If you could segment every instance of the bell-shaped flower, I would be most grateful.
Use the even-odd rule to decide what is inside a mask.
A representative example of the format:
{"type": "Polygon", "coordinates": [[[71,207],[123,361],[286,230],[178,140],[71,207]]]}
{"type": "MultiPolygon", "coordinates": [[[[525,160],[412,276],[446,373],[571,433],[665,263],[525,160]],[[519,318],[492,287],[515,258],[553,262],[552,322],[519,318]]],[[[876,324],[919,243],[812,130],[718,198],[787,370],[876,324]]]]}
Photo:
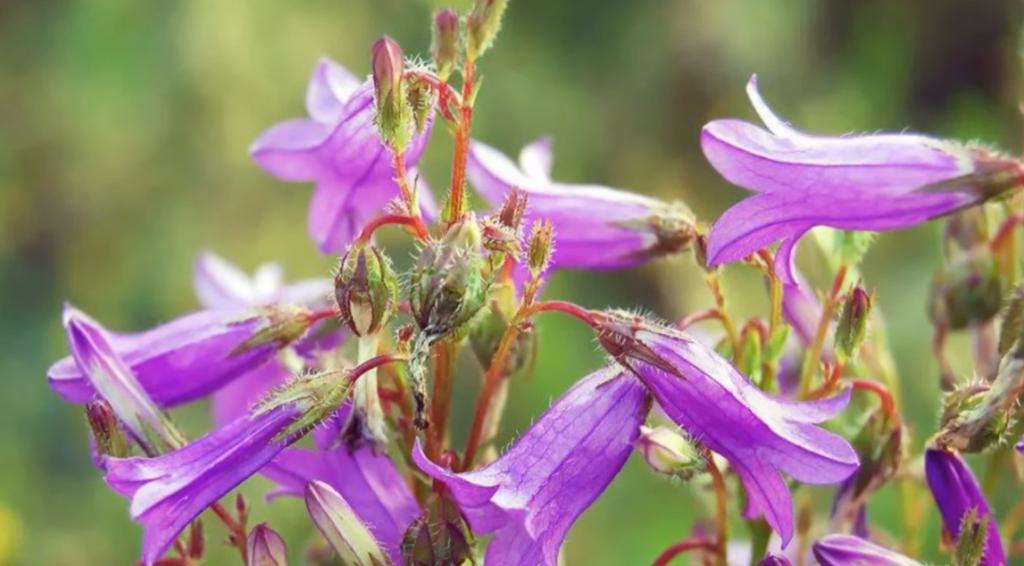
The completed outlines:
{"type": "Polygon", "coordinates": [[[620,269],[641,263],[655,257],[683,250],[690,245],[696,235],[695,221],[691,212],[682,204],[668,204],[646,196],[624,190],[589,184],[569,184],[551,180],[552,151],[550,138],[544,137],[522,148],[518,165],[496,149],[479,142],[472,142],[467,167],[467,175],[476,190],[495,208],[500,207],[513,186],[527,195],[526,218],[521,225],[530,226],[536,220],[548,219],[554,224],[556,243],[551,266],[559,268],[600,269],[620,269]]]}
{"type": "Polygon", "coordinates": [[[885,134],[831,137],[809,135],[792,128],[772,112],[757,91],[756,77],[752,77],[747,88],[748,97],[767,129],[736,119],[713,120],[703,128],[701,141],[704,154],[713,167],[728,181],[757,193],[728,209],[717,221],[709,233],[707,255],[709,266],[739,260],[774,242],[783,241],[777,267],[784,268],[798,239],[813,226],[828,226],[845,230],[880,231],[904,228],[974,205],[1021,184],[1022,164],[984,148],[909,134],[885,134]]]}
{"type": "MultiPolygon", "coordinates": [[[[99,327],[86,316],[69,305],[65,305],[63,319],[72,356],[77,366],[97,396],[106,401],[106,406],[137,443],[151,453],[180,446],[183,440],[149,396],[128,367],[115,352],[99,327]]],[[[108,437],[118,433],[116,424],[111,426],[107,422],[108,437]]],[[[97,462],[102,465],[102,457],[97,462]]]]}
{"type": "Polygon", "coordinates": [[[614,367],[608,367],[583,378],[549,408],[499,459],[480,469],[457,474],[430,461],[417,443],[413,453],[414,461],[426,474],[445,484],[476,534],[495,532],[486,551],[485,564],[557,564],[560,547],[573,522],[597,499],[623,466],[632,450],[649,407],[648,397],[642,385],[633,377],[614,367]]]}
{"type": "MultiPolygon", "coordinates": [[[[256,345],[243,351],[235,351],[269,324],[271,311],[251,309],[224,309],[201,311],[184,316],[146,331],[128,334],[108,331],[79,311],[77,317],[93,326],[128,367],[151,398],[161,407],[170,407],[198,399],[264,364],[275,355],[281,344],[275,341],[256,345]]],[[[49,368],[47,376],[51,387],[68,402],[87,403],[94,399],[96,391],[85,374],[70,356],[58,361],[49,368]]]]}
{"type": "Polygon", "coordinates": [[[602,345],[623,365],[631,369],[648,388],[665,414],[706,447],[726,458],[743,483],[747,496],[746,517],[763,516],[787,546],[793,534],[793,507],[790,493],[780,471],[799,481],[812,484],[829,484],[841,482],[853,473],[858,465],[856,453],[846,440],[815,425],[829,419],[845,407],[849,399],[849,390],[835,397],[811,402],[793,402],[771,396],[759,389],[714,350],[682,333],[625,314],[610,313],[597,316],[597,328],[602,345]]]}
{"type": "Polygon", "coordinates": [[[896,552],[856,536],[841,534],[832,534],[819,539],[813,544],[812,551],[815,558],[821,566],[922,566],[919,562],[896,552]]]}
{"type": "MultiPolygon", "coordinates": [[[[294,304],[320,308],[328,303],[332,286],[330,279],[325,278],[309,279],[285,285],[282,267],[277,262],[260,265],[251,277],[234,265],[212,252],[203,252],[196,261],[193,278],[194,289],[201,306],[208,309],[236,309],[265,306],[276,304],[294,304]]],[[[214,392],[211,405],[215,423],[219,426],[227,423],[244,414],[272,388],[284,383],[292,373],[276,358],[272,357],[267,363],[241,376],[214,392]]]]}
{"type": "MultiPolygon", "coordinates": [[[[343,67],[327,58],[321,58],[313,72],[306,95],[306,106],[309,117],[287,120],[272,127],[259,136],[250,147],[250,155],[265,171],[282,180],[292,182],[314,182],[316,187],[309,209],[309,234],[323,253],[340,252],[352,241],[366,222],[400,194],[394,175],[391,152],[382,142],[375,125],[374,88],[371,80],[361,81],[343,67]]],[[[433,120],[429,117],[422,131],[414,136],[405,153],[411,183],[416,183],[418,175],[415,166],[424,151],[433,120]]],[[[429,191],[420,183],[419,201],[428,214],[434,207],[429,191]]]]}
{"type": "Polygon", "coordinates": [[[421,512],[416,500],[401,474],[386,454],[376,452],[369,446],[354,448],[332,445],[337,433],[324,432],[332,427],[335,431],[347,421],[351,408],[347,405],[312,434],[319,448],[313,449],[294,447],[285,449],[269,464],[261,470],[262,474],[275,482],[278,487],[270,496],[288,496],[303,497],[309,482],[320,481],[332,487],[348,504],[361,522],[368,525],[374,537],[395,564],[401,563],[401,544],[404,533],[421,512]]]}
{"type": "MultiPolygon", "coordinates": [[[[926,478],[936,504],[941,514],[945,528],[954,538],[958,538],[965,530],[964,520],[969,517],[973,517],[978,521],[986,521],[988,529],[981,566],[1001,566],[1007,564],[996,520],[980,487],[969,467],[958,454],[940,449],[930,448],[925,451],[925,470],[926,478]]],[[[976,525],[965,525],[973,529],[976,525]]]]}
{"type": "Polygon", "coordinates": [[[163,555],[184,528],[202,512],[273,459],[282,449],[302,435],[289,430],[305,413],[305,407],[296,403],[279,406],[252,416],[244,416],[174,451],[152,458],[109,458],[105,460],[106,480],[110,487],[131,500],[130,515],[144,527],[142,558],[150,566],[163,555]]]}

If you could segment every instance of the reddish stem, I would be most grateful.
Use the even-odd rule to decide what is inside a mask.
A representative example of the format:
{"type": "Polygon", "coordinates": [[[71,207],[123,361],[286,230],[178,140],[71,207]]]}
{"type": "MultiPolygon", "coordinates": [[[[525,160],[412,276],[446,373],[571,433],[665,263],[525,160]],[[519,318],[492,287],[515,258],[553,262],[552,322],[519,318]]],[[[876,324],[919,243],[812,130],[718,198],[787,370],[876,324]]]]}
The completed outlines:
{"type": "Polygon", "coordinates": [[[357,239],[357,243],[367,243],[377,229],[387,225],[401,225],[406,226],[412,229],[418,240],[426,240],[429,236],[428,230],[422,219],[417,216],[410,216],[402,214],[386,214],[375,218],[365,225],[362,230],[357,239]]]}
{"type": "Polygon", "coordinates": [[[538,313],[545,312],[560,312],[571,315],[582,321],[592,327],[597,324],[592,311],[570,302],[557,300],[551,300],[549,301],[543,301],[531,304],[524,311],[524,316],[531,316],[538,313]]]}
{"type": "Polygon", "coordinates": [[[679,542],[669,547],[658,556],[651,566],[666,566],[675,558],[691,550],[700,550],[710,552],[716,551],[716,544],[707,540],[690,538],[679,542]]]}
{"type": "Polygon", "coordinates": [[[892,419],[894,423],[899,423],[901,419],[896,407],[894,398],[890,390],[884,385],[878,382],[864,379],[854,379],[849,382],[854,390],[867,391],[876,395],[880,401],[882,410],[892,419]]]}
{"type": "Polygon", "coordinates": [[[454,149],[449,204],[450,217],[445,219],[448,223],[453,223],[462,216],[464,207],[463,200],[465,180],[465,173],[468,156],[473,110],[471,102],[475,70],[475,63],[471,60],[466,60],[463,71],[462,98],[459,110],[460,118],[457,124],[454,139],[454,149]]]}
{"type": "Polygon", "coordinates": [[[347,379],[352,383],[356,381],[363,375],[371,370],[387,364],[398,362],[403,362],[409,359],[405,356],[390,354],[381,354],[365,361],[355,366],[346,372],[347,379]]]}
{"type": "Polygon", "coordinates": [[[247,533],[244,525],[236,521],[232,516],[219,502],[215,502],[209,507],[231,533],[230,539],[234,545],[238,548],[243,565],[248,564],[247,533]]]}

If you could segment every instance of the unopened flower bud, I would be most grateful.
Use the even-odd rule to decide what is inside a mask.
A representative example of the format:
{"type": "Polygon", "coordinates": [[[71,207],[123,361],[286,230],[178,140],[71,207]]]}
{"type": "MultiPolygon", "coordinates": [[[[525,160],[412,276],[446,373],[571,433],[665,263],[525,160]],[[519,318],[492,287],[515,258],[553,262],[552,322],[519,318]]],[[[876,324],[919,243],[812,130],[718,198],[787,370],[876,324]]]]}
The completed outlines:
{"type": "Polygon", "coordinates": [[[232,350],[229,356],[236,356],[267,345],[273,345],[282,348],[301,337],[315,321],[310,315],[310,311],[304,307],[288,305],[273,305],[265,308],[264,314],[265,324],[255,332],[246,340],[232,350]]]}
{"type": "Polygon", "coordinates": [[[834,343],[835,353],[840,360],[849,360],[855,356],[866,334],[869,319],[872,306],[872,298],[859,284],[848,294],[842,308],[841,315],[835,330],[834,343]]]}
{"type": "Polygon", "coordinates": [[[534,222],[527,255],[527,264],[532,276],[537,279],[548,269],[554,249],[554,228],[552,224],[549,220],[534,222]]]}
{"type": "Polygon", "coordinates": [[[991,384],[975,383],[965,385],[947,395],[941,419],[941,427],[934,440],[935,444],[942,448],[964,452],[979,452],[1004,442],[1010,430],[1010,413],[1024,387],[1024,357],[1006,356],[1002,360],[997,373],[991,384]]]}
{"type": "Polygon", "coordinates": [[[861,429],[853,439],[852,444],[857,453],[860,464],[856,472],[845,481],[837,494],[833,509],[833,516],[839,525],[849,527],[855,524],[870,496],[892,479],[898,473],[905,456],[905,447],[904,440],[906,432],[901,422],[894,420],[885,410],[877,409],[868,417],[861,429]]]}
{"type": "Polygon", "coordinates": [[[469,322],[484,304],[488,285],[483,273],[484,262],[480,252],[481,237],[475,218],[468,217],[451,227],[442,239],[431,243],[422,250],[410,278],[410,304],[413,315],[421,331],[432,341],[442,338],[469,322]]]}
{"type": "Polygon", "coordinates": [[[654,256],[666,255],[684,251],[693,243],[698,234],[697,221],[691,210],[681,202],[675,202],[655,211],[649,219],[650,226],[656,238],[656,244],[648,251],[654,256]]]}
{"type": "Polygon", "coordinates": [[[416,519],[406,531],[401,547],[404,563],[410,566],[433,566],[441,564],[462,564],[472,558],[472,553],[469,532],[458,511],[452,503],[443,499],[435,499],[428,504],[426,516],[416,519]]]}
{"type": "Polygon", "coordinates": [[[959,533],[956,538],[956,545],[954,550],[953,565],[978,565],[984,564],[982,560],[986,553],[989,534],[990,516],[986,514],[979,516],[978,508],[969,508],[961,520],[959,533]]]}
{"type": "Polygon", "coordinates": [[[334,278],[334,295],[341,319],[356,336],[364,336],[378,333],[388,321],[396,305],[398,288],[396,278],[389,258],[374,245],[357,243],[352,246],[341,259],[334,278]]]}
{"type": "Polygon", "coordinates": [[[999,339],[999,354],[1002,358],[1013,349],[1016,357],[1024,357],[1024,308],[1024,283],[1015,289],[1004,310],[999,339]]]}
{"type": "Polygon", "coordinates": [[[408,104],[411,111],[416,135],[422,134],[425,130],[427,126],[435,105],[435,95],[433,87],[425,81],[414,79],[409,81],[408,88],[408,104]]]}
{"type": "Polygon", "coordinates": [[[452,8],[444,8],[437,11],[434,16],[432,54],[438,75],[442,80],[447,80],[457,63],[459,38],[459,16],[452,8]]]}
{"type": "Polygon", "coordinates": [[[306,485],[305,499],[308,512],[315,525],[339,555],[343,563],[354,566],[373,566],[390,565],[391,561],[382,549],[367,526],[360,520],[346,500],[335,490],[326,483],[314,480],[306,485]]]}
{"type": "Polygon", "coordinates": [[[376,115],[376,124],[381,137],[390,148],[397,153],[403,151],[411,137],[411,114],[406,98],[406,87],[404,79],[404,56],[400,47],[394,40],[385,36],[375,42],[371,50],[372,62],[372,77],[375,91],[376,115]]]}
{"type": "Polygon", "coordinates": [[[945,235],[946,243],[950,251],[957,250],[966,252],[980,245],[987,243],[990,236],[989,220],[986,208],[981,206],[968,208],[951,216],[946,224],[945,235]]]}
{"type": "MultiPolygon", "coordinates": [[[[496,352],[517,306],[517,300],[514,286],[509,282],[491,285],[486,306],[474,323],[469,335],[470,344],[477,359],[484,368],[488,366],[496,352]]],[[[509,377],[528,365],[534,354],[535,334],[528,332],[519,332],[507,357],[507,365],[501,373],[509,377]]]]}
{"type": "Polygon", "coordinates": [[[102,456],[124,457],[130,455],[130,449],[119,422],[109,403],[103,400],[99,400],[85,405],[85,411],[87,420],[95,442],[96,450],[102,456]]]}
{"type": "Polygon", "coordinates": [[[271,528],[264,522],[255,526],[250,533],[247,540],[247,566],[287,566],[287,549],[285,543],[278,533],[271,528]]]}
{"type": "Polygon", "coordinates": [[[528,201],[526,193],[513,187],[509,192],[501,207],[495,214],[484,219],[481,225],[481,233],[484,247],[489,250],[507,254],[518,259],[520,252],[520,229],[528,201]]]}
{"type": "Polygon", "coordinates": [[[990,251],[986,248],[979,248],[968,255],[963,256],[937,274],[932,282],[930,302],[930,315],[934,323],[942,324],[953,331],[989,321],[997,314],[1002,305],[1004,292],[1002,280],[999,275],[997,265],[990,251]]]}
{"type": "Polygon", "coordinates": [[[687,479],[691,478],[694,474],[702,472],[705,468],[705,462],[696,446],[681,434],[669,428],[661,426],[652,428],[644,426],[640,428],[641,433],[636,445],[638,450],[642,453],[647,464],[654,471],[661,474],[687,479]]]}
{"type": "Polygon", "coordinates": [[[503,15],[507,5],[507,0],[475,0],[473,8],[467,19],[467,30],[468,34],[467,49],[467,56],[473,61],[490,48],[500,29],[503,15]]]}

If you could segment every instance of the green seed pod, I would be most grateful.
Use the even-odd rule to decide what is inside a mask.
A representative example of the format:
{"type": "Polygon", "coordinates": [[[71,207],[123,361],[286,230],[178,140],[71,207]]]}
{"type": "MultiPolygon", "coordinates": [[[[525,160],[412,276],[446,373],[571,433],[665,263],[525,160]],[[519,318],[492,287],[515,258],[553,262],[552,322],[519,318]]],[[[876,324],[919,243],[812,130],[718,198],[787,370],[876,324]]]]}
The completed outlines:
{"type": "Polygon", "coordinates": [[[341,259],[334,278],[334,295],[341,319],[356,336],[364,336],[378,333],[388,321],[396,306],[398,287],[396,278],[389,258],[374,245],[355,243],[341,259]]]}

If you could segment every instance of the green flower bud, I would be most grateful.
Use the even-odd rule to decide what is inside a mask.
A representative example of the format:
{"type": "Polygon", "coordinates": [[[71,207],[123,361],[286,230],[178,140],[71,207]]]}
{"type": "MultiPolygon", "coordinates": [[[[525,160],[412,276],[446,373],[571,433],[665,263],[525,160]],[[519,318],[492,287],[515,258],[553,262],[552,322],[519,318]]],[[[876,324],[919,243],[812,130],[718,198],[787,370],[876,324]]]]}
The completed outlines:
{"type": "Polygon", "coordinates": [[[930,304],[930,315],[933,322],[954,330],[965,328],[989,321],[998,313],[1003,303],[1004,288],[995,260],[987,248],[978,248],[971,253],[962,257],[938,273],[932,281],[930,304]]]}
{"type": "Polygon", "coordinates": [[[641,435],[637,441],[636,448],[640,451],[649,467],[657,473],[675,477],[685,480],[690,479],[693,475],[705,471],[705,461],[697,447],[685,437],[674,430],[661,426],[653,428],[643,426],[641,430],[641,435]]]}
{"type": "Polygon", "coordinates": [[[443,498],[435,498],[427,504],[426,517],[419,518],[412,523],[405,533],[401,547],[404,563],[410,566],[426,566],[461,565],[472,559],[472,538],[468,528],[454,504],[443,498]]]}
{"type": "Polygon", "coordinates": [[[1004,311],[1000,331],[998,348],[1000,356],[1004,356],[1013,349],[1015,357],[1024,357],[1024,309],[1024,283],[1015,289],[1004,311]]]}
{"type": "Polygon", "coordinates": [[[865,337],[873,301],[871,296],[858,284],[846,297],[834,335],[834,347],[836,354],[840,360],[845,361],[855,357],[860,345],[865,337]]]}
{"type": "Polygon", "coordinates": [[[396,153],[402,152],[412,137],[412,119],[411,110],[406,98],[406,86],[404,78],[404,64],[403,53],[400,47],[394,40],[385,36],[375,42],[371,50],[372,64],[372,77],[375,89],[376,123],[381,138],[396,153]]]}
{"type": "Polygon", "coordinates": [[[334,295],[341,319],[356,336],[363,336],[378,333],[386,324],[396,305],[398,288],[397,281],[389,258],[374,245],[357,243],[352,246],[341,259],[334,277],[334,295]]]}
{"type": "Polygon", "coordinates": [[[907,432],[900,422],[896,422],[883,410],[879,409],[872,412],[851,443],[857,453],[861,465],[849,480],[846,488],[840,491],[835,502],[833,515],[841,522],[851,526],[856,520],[857,515],[871,495],[887,483],[898,473],[906,455],[904,441],[907,432]]]}
{"type": "Polygon", "coordinates": [[[251,350],[258,347],[274,344],[279,348],[283,348],[303,335],[309,328],[314,321],[310,316],[309,310],[303,307],[282,305],[273,305],[266,308],[264,315],[266,320],[266,325],[257,331],[248,339],[234,348],[230,355],[234,356],[251,350]]]}
{"type": "Polygon", "coordinates": [[[459,16],[452,8],[445,8],[437,11],[434,16],[432,54],[438,77],[445,81],[457,65],[459,41],[459,16]]]}
{"type": "Polygon", "coordinates": [[[481,237],[474,218],[470,217],[452,226],[441,240],[431,242],[422,250],[410,277],[410,304],[413,315],[420,329],[431,343],[460,329],[474,317],[484,304],[489,283],[483,275],[484,262],[480,252],[481,237]]]}
{"type": "Polygon", "coordinates": [[[124,457],[130,455],[130,448],[120,424],[109,403],[102,399],[85,405],[85,414],[96,445],[97,452],[103,456],[124,457]]]}
{"type": "Polygon", "coordinates": [[[435,97],[434,90],[427,82],[414,79],[409,82],[408,89],[408,101],[411,111],[416,133],[419,134],[425,130],[428,120],[434,108],[435,97]]]}
{"type": "Polygon", "coordinates": [[[342,559],[344,564],[355,566],[382,566],[391,564],[387,554],[382,549],[370,530],[358,517],[345,499],[331,486],[321,481],[315,480],[306,485],[305,500],[309,515],[318,529],[342,559]]]}
{"type": "Polygon", "coordinates": [[[649,220],[650,226],[657,239],[655,246],[650,250],[652,255],[659,256],[685,251],[691,246],[698,233],[697,222],[695,216],[686,205],[680,202],[674,202],[653,213],[649,220]]]}
{"type": "MultiPolygon", "coordinates": [[[[496,351],[517,306],[514,287],[511,283],[492,284],[488,297],[487,306],[476,320],[469,334],[469,341],[476,358],[484,368],[488,367],[496,351]]],[[[508,376],[512,375],[528,365],[533,357],[535,349],[535,334],[530,332],[519,332],[507,359],[507,366],[501,374],[508,376]]]]}
{"type": "Polygon", "coordinates": [[[527,255],[527,264],[532,276],[536,278],[540,277],[547,269],[550,263],[552,257],[554,246],[554,228],[552,223],[548,220],[534,222],[527,255]]]}
{"type": "Polygon", "coordinates": [[[476,0],[467,21],[468,40],[467,45],[467,55],[471,60],[475,60],[491,47],[500,29],[503,15],[508,4],[507,0],[476,0]]]}

